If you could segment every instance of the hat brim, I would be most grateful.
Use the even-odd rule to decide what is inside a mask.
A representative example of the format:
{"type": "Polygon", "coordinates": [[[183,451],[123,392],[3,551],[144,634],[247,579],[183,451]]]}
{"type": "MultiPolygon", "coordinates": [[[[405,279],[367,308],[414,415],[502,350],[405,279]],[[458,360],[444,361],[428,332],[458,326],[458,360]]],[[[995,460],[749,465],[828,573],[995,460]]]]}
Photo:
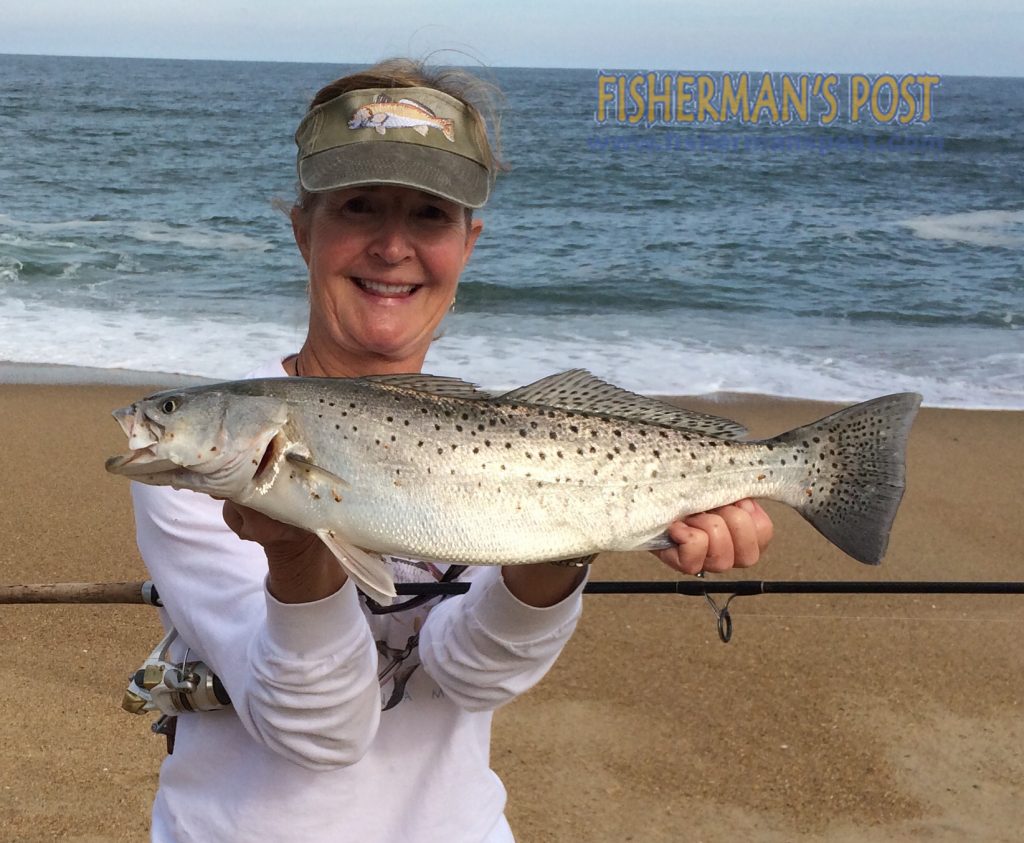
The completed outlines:
{"type": "Polygon", "coordinates": [[[324,150],[301,159],[298,168],[301,185],[308,191],[319,192],[372,184],[397,185],[421,190],[469,208],[481,208],[486,202],[491,188],[488,170],[480,164],[464,156],[429,147],[406,142],[373,141],[364,143],[355,143],[324,150]]]}

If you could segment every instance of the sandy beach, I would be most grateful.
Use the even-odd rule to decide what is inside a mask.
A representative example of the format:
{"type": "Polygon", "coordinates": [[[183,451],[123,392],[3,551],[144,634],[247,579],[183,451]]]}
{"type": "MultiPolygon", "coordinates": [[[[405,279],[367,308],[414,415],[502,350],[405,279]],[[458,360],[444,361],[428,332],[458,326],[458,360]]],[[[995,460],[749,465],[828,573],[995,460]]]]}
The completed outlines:
{"type": "MultiPolygon", "coordinates": [[[[727,646],[717,639],[712,613],[702,598],[670,596],[588,596],[580,628],[554,670],[538,688],[497,714],[492,762],[509,789],[508,816],[521,843],[568,841],[660,843],[664,841],[1018,841],[1024,830],[1024,597],[766,595],[733,601],[734,638],[727,646]]],[[[149,811],[165,744],[148,732],[152,716],[134,717],[119,709],[126,680],[160,637],[156,613],[148,607],[0,605],[0,841],[141,841],[147,839],[149,811]]],[[[882,567],[864,567],[841,554],[791,510],[771,504],[777,534],[764,560],[743,579],[1024,580],[1024,537],[1019,509],[1024,471],[1022,413],[927,409],[917,418],[909,453],[909,487],[882,567]]],[[[123,436],[108,412],[148,392],[144,386],[0,385],[0,434],[5,456],[0,491],[0,583],[130,580],[146,577],[135,546],[127,482],[103,471],[104,458],[122,448],[123,436]]],[[[719,403],[688,399],[684,404],[739,419],[756,435],[776,433],[819,417],[835,405],[727,396],[719,403]]],[[[647,554],[605,555],[596,562],[593,579],[659,579],[671,574],[647,554]]]]}

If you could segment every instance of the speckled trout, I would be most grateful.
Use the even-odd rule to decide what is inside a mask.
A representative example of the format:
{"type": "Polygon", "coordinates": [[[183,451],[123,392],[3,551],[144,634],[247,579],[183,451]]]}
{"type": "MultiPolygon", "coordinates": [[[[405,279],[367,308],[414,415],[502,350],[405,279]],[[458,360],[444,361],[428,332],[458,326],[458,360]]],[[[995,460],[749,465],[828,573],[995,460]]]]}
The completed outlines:
{"type": "Polygon", "coordinates": [[[410,128],[423,136],[427,135],[429,128],[436,128],[450,143],[455,141],[453,120],[439,117],[425,105],[417,101],[409,99],[392,100],[382,93],[371,103],[358,108],[353,114],[348,124],[349,129],[370,128],[382,135],[389,129],[410,128]]]}
{"type": "Polygon", "coordinates": [[[158,393],[113,413],[128,437],[128,453],[108,459],[107,470],[145,483],[192,490],[231,500],[317,534],[368,596],[387,604],[396,592],[379,554],[451,563],[501,565],[558,560],[599,553],[668,547],[667,526],[676,519],[748,497],[775,499],[795,508],[834,544],[862,563],[880,563],[904,488],[906,441],[921,396],[909,393],[876,398],[768,440],[744,441],[745,428],[728,419],[697,413],[623,390],[575,369],[495,397],[457,379],[415,374],[342,379],[290,378],[239,381],[158,393]]]}

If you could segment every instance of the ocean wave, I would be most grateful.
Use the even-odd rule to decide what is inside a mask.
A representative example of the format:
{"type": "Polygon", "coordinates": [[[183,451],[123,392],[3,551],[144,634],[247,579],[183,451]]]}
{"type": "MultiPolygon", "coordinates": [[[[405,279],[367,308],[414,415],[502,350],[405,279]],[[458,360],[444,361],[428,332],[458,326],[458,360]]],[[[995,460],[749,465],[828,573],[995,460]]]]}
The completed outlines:
{"type": "Polygon", "coordinates": [[[9,283],[19,282],[20,278],[20,273],[23,268],[23,263],[15,258],[8,256],[0,256],[0,282],[9,283]]]}
{"type": "MultiPolygon", "coordinates": [[[[75,219],[43,222],[20,220],[5,214],[0,214],[0,225],[30,233],[67,232],[106,235],[120,239],[127,237],[137,241],[179,245],[189,249],[209,251],[251,251],[266,252],[275,248],[273,243],[240,233],[219,231],[212,229],[139,220],[135,221],[75,219]]],[[[16,234],[5,236],[15,238],[26,244],[44,243],[48,245],[81,248],[83,244],[64,241],[33,241],[16,234]]]]}
{"type": "MultiPolygon", "coordinates": [[[[612,315],[592,315],[588,318],[536,317],[526,321],[512,317],[456,315],[428,354],[427,371],[467,378],[493,390],[511,388],[568,368],[583,367],[626,388],[649,394],[757,393],[846,403],[900,390],[921,391],[928,406],[1024,409],[1024,354],[1010,350],[979,328],[957,337],[944,330],[945,355],[935,352],[934,329],[911,329],[895,338],[890,330],[846,332],[838,325],[783,331],[773,326],[756,336],[740,336],[726,326],[690,321],[685,335],[670,330],[671,323],[626,321],[612,315]],[[779,337],[799,337],[800,346],[779,337]]],[[[304,337],[303,319],[247,321],[219,316],[199,318],[57,306],[8,297],[0,301],[0,360],[185,374],[220,379],[236,378],[268,358],[293,352],[304,337]]]]}
{"type": "Polygon", "coordinates": [[[1013,248],[1024,246],[1024,210],[978,210],[969,212],[921,216],[901,221],[899,225],[910,228],[916,237],[931,240],[943,240],[974,245],[1013,248]]]}
{"type": "Polygon", "coordinates": [[[226,318],[185,318],[128,311],[55,306],[44,302],[8,297],[0,300],[0,322],[5,328],[0,334],[0,360],[22,363],[40,363],[140,371],[171,372],[224,379],[240,376],[271,355],[291,353],[298,348],[304,333],[303,321],[297,316],[289,322],[248,324],[226,318]]]}

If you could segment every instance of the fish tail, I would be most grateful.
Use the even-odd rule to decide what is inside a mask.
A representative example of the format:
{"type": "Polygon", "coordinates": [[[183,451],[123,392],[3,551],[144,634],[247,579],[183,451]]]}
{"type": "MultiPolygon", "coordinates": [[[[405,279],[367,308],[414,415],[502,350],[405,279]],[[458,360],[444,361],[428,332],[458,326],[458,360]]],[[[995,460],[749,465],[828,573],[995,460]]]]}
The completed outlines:
{"type": "Polygon", "coordinates": [[[905,489],[905,455],[910,428],[922,398],[914,393],[901,393],[878,398],[850,407],[811,424],[783,434],[770,442],[792,448],[807,471],[800,483],[789,486],[786,495],[780,498],[798,510],[819,532],[850,556],[866,564],[879,564],[885,554],[891,527],[905,489]]]}
{"type": "Polygon", "coordinates": [[[455,142],[454,131],[454,122],[452,119],[442,118],[437,118],[440,130],[446,139],[451,142],[455,142]]]}

